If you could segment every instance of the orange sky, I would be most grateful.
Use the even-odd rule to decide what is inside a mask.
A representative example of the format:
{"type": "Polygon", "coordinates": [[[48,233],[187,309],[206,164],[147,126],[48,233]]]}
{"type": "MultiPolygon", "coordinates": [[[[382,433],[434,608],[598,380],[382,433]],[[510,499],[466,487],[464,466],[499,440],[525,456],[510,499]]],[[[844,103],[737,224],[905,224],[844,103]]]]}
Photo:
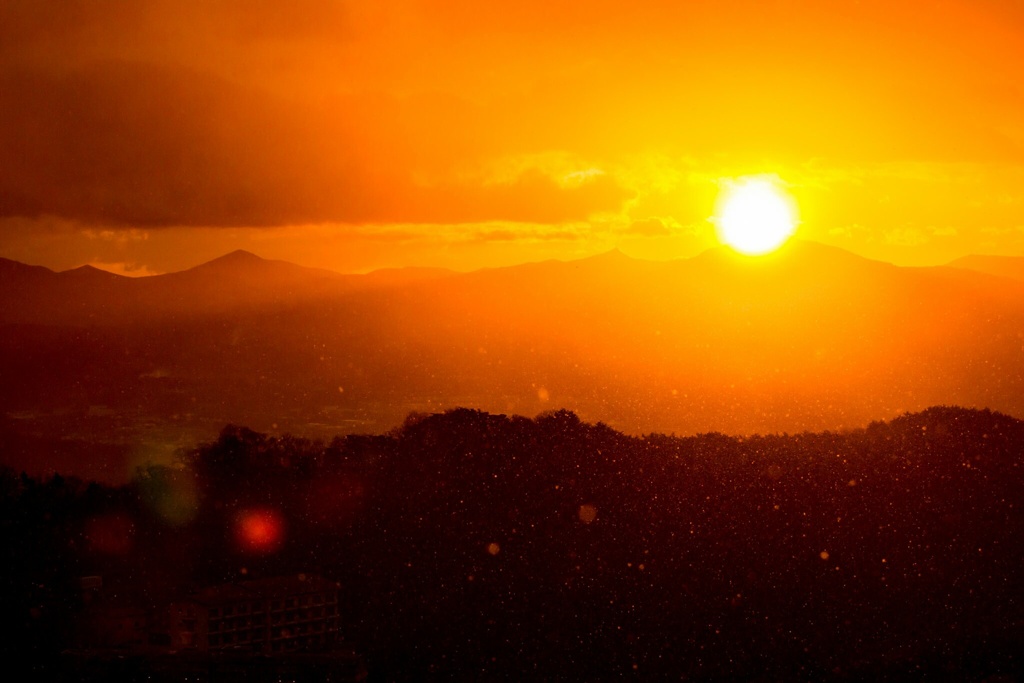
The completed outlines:
{"type": "Polygon", "coordinates": [[[692,2],[519,0],[514,2],[181,1],[6,0],[0,6],[0,256],[62,269],[88,263],[139,274],[184,268],[237,248],[309,265],[352,271],[400,265],[437,265],[463,270],[553,257],[572,258],[619,247],[633,256],[662,258],[690,256],[715,243],[710,217],[721,178],[767,172],[787,183],[802,211],[799,235],[900,264],[933,264],[971,253],[1024,255],[1024,7],[1020,0],[931,1],[723,0],[692,2]]]}

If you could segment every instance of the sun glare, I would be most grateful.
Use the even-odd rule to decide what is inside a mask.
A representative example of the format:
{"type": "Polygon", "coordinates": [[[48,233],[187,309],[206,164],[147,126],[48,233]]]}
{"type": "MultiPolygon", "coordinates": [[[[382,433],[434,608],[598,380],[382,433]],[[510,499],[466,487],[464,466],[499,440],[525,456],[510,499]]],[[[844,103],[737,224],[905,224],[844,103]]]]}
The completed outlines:
{"type": "Polygon", "coordinates": [[[716,225],[719,240],[742,254],[751,255],[765,254],[778,248],[793,235],[796,225],[795,204],[786,191],[777,183],[765,177],[750,177],[726,182],[720,195],[714,221],[716,225]]]}

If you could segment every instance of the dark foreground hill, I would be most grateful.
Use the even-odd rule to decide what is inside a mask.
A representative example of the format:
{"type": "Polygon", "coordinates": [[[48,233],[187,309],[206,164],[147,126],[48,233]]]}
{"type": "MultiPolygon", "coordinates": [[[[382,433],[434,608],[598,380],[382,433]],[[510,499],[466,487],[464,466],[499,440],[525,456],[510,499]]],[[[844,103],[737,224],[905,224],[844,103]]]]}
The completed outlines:
{"type": "Polygon", "coordinates": [[[383,436],[347,436],[325,444],[230,427],[186,457],[183,469],[149,468],[127,488],[84,487],[69,480],[38,481],[3,477],[3,616],[19,653],[40,660],[75,636],[79,611],[72,586],[79,575],[103,575],[105,586],[138,605],[157,606],[185,588],[239,578],[314,572],[340,581],[344,598],[343,631],[367,658],[373,680],[1022,680],[1024,644],[1023,422],[990,411],[935,408],[855,431],[744,438],[720,435],[631,437],[563,411],[528,419],[464,410],[409,418],[403,427],[383,436]],[[239,522],[254,512],[277,520],[281,535],[260,546],[239,535],[239,522]]]}

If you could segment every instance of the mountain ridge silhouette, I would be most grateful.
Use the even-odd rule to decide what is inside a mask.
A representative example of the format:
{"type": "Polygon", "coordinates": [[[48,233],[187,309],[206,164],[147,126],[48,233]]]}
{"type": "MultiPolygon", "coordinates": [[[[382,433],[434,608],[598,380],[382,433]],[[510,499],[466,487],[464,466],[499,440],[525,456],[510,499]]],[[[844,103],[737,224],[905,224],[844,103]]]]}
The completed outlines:
{"type": "Polygon", "coordinates": [[[84,439],[149,440],[155,432],[194,437],[227,422],[320,435],[389,429],[414,411],[430,412],[460,405],[526,415],[563,407],[630,433],[720,431],[734,434],[843,428],[938,404],[956,404],[1024,415],[1024,368],[1020,332],[1024,327],[1024,283],[954,267],[904,268],[820,244],[798,242],[768,257],[754,260],[720,248],[675,261],[647,261],[612,252],[570,261],[548,261],[462,273],[431,269],[400,269],[354,276],[322,271],[236,252],[178,273],[139,278],[105,277],[85,286],[48,270],[1,261],[0,326],[1,411],[34,416],[19,425],[39,431],[70,430],[84,439]]]}

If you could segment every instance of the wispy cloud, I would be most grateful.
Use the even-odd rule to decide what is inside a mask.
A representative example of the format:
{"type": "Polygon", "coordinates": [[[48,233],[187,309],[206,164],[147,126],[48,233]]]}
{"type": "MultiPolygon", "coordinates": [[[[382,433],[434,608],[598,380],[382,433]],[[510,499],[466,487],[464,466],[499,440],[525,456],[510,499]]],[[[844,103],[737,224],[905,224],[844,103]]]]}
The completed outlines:
{"type": "Polygon", "coordinates": [[[657,218],[647,218],[647,219],[632,221],[626,228],[622,230],[622,234],[648,237],[667,236],[673,234],[663,221],[657,218]]]}

